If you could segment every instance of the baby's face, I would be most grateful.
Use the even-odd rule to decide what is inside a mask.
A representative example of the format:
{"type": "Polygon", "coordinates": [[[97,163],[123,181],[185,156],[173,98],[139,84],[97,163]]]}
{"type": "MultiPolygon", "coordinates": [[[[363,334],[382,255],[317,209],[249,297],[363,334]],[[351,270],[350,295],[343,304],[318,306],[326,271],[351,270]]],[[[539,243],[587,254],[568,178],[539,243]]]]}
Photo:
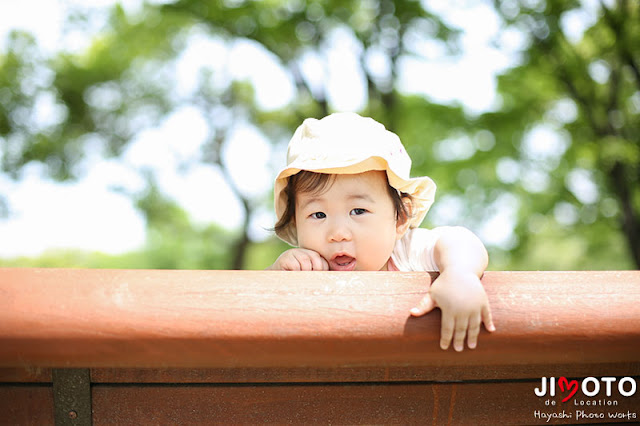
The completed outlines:
{"type": "Polygon", "coordinates": [[[387,181],[385,171],[370,171],[353,175],[338,175],[330,188],[321,194],[302,193],[297,194],[295,219],[299,246],[317,252],[326,259],[331,270],[347,271],[358,270],[378,271],[387,269],[387,263],[397,240],[403,235],[404,227],[397,224],[396,215],[392,200],[387,190],[387,181]]]}

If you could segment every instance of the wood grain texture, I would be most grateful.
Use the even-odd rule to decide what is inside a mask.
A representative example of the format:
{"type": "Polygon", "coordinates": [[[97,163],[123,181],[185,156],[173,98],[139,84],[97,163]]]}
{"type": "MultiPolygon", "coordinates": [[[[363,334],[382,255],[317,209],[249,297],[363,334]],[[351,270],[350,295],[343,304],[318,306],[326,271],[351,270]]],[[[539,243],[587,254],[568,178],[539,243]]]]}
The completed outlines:
{"type": "MultiPolygon", "coordinates": [[[[640,377],[640,362],[625,362],[627,363],[565,364],[551,364],[533,365],[509,364],[485,366],[476,366],[416,367],[411,365],[390,367],[296,368],[279,367],[243,368],[92,368],[90,374],[92,384],[121,384],[130,383],[153,384],[183,384],[240,383],[247,384],[276,383],[329,383],[348,382],[352,383],[373,382],[404,382],[427,381],[447,382],[499,380],[537,380],[543,377],[569,377],[608,376],[621,377],[625,376],[640,377]]],[[[42,369],[35,371],[18,367],[0,369],[0,383],[52,383],[51,369],[42,369]]]]}
{"type": "Polygon", "coordinates": [[[438,349],[440,318],[438,311],[421,318],[411,318],[407,312],[422,298],[433,276],[423,273],[353,272],[177,271],[50,269],[8,269],[0,269],[0,367],[193,368],[318,368],[323,369],[371,367],[471,367],[475,366],[622,363],[638,364],[640,354],[640,272],[487,272],[483,279],[498,330],[492,334],[481,332],[478,349],[461,353],[438,349]]]}
{"type": "Polygon", "coordinates": [[[0,424],[7,425],[54,425],[53,391],[51,385],[2,385],[0,388],[0,424]]]}
{"type": "Polygon", "coordinates": [[[211,369],[138,369],[95,368],[90,371],[93,383],[257,383],[295,383],[318,382],[324,383],[347,382],[397,382],[430,381],[446,382],[461,381],[540,379],[540,377],[636,376],[640,377],[640,362],[632,363],[580,364],[510,365],[472,366],[420,367],[408,366],[386,367],[334,368],[235,368],[211,369]]]}
{"type": "Polygon", "coordinates": [[[52,383],[52,372],[50,368],[30,367],[5,367],[0,369],[0,383],[52,383]]]}
{"type": "Polygon", "coordinates": [[[608,400],[617,402],[616,407],[581,407],[570,401],[563,404],[558,396],[556,406],[545,406],[546,399],[537,397],[534,393],[535,387],[541,384],[534,382],[454,383],[442,384],[428,383],[394,384],[276,385],[248,386],[241,385],[213,386],[95,386],[92,394],[94,424],[251,424],[275,423],[281,424],[421,424],[445,425],[548,424],[545,415],[564,412],[572,417],[550,422],[556,424],[606,423],[621,420],[608,418],[609,414],[630,412],[640,416],[637,398],[612,397],[608,400]],[[590,415],[604,415],[606,419],[576,419],[579,409],[590,415]]]}

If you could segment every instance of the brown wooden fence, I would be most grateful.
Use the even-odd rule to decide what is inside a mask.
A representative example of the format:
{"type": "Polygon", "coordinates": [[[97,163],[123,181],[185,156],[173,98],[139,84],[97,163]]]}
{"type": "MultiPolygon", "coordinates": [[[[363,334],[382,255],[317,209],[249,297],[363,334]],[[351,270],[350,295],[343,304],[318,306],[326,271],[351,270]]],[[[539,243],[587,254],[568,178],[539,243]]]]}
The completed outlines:
{"type": "Polygon", "coordinates": [[[640,271],[580,272],[486,272],[483,282],[490,300],[497,332],[481,332],[478,348],[460,353],[439,349],[440,312],[413,319],[408,312],[420,299],[434,276],[426,273],[101,270],[57,269],[0,269],[0,424],[204,424],[208,423],[467,424],[538,424],[640,421],[640,354],[640,271]]]}

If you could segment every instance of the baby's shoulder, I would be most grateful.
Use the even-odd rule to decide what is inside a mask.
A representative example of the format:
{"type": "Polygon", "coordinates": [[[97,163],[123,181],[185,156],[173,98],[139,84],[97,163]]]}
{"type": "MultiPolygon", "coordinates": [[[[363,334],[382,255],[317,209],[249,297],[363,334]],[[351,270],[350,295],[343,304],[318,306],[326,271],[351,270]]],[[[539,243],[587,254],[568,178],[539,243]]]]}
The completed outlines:
{"type": "Polygon", "coordinates": [[[437,227],[432,229],[424,228],[412,228],[408,230],[401,240],[402,240],[404,244],[411,245],[434,241],[444,232],[446,227],[437,227]]]}
{"type": "Polygon", "coordinates": [[[399,270],[404,271],[428,271],[437,270],[434,257],[434,248],[442,230],[438,228],[429,229],[425,228],[414,228],[409,230],[397,244],[392,257],[399,270]]]}

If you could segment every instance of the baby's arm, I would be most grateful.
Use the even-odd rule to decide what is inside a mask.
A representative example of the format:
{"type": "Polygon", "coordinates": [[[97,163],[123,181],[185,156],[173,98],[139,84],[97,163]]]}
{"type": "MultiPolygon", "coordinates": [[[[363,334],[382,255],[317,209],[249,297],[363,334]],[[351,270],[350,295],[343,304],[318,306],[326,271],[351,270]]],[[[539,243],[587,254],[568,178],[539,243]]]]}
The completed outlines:
{"type": "Polygon", "coordinates": [[[464,339],[466,334],[469,348],[475,348],[481,325],[484,321],[486,329],[491,332],[495,330],[487,297],[480,280],[488,264],[488,257],[486,249],[480,240],[470,231],[461,227],[446,227],[434,245],[434,259],[440,271],[440,275],[432,284],[428,293],[417,306],[410,311],[413,316],[421,316],[438,307],[442,310],[441,340],[440,345],[442,349],[447,349],[453,338],[453,346],[456,351],[462,351],[464,347],[464,339]]]}
{"type": "Polygon", "coordinates": [[[274,263],[267,270],[305,271],[325,271],[329,270],[328,262],[316,252],[312,250],[297,248],[293,248],[282,253],[274,263]]]}

